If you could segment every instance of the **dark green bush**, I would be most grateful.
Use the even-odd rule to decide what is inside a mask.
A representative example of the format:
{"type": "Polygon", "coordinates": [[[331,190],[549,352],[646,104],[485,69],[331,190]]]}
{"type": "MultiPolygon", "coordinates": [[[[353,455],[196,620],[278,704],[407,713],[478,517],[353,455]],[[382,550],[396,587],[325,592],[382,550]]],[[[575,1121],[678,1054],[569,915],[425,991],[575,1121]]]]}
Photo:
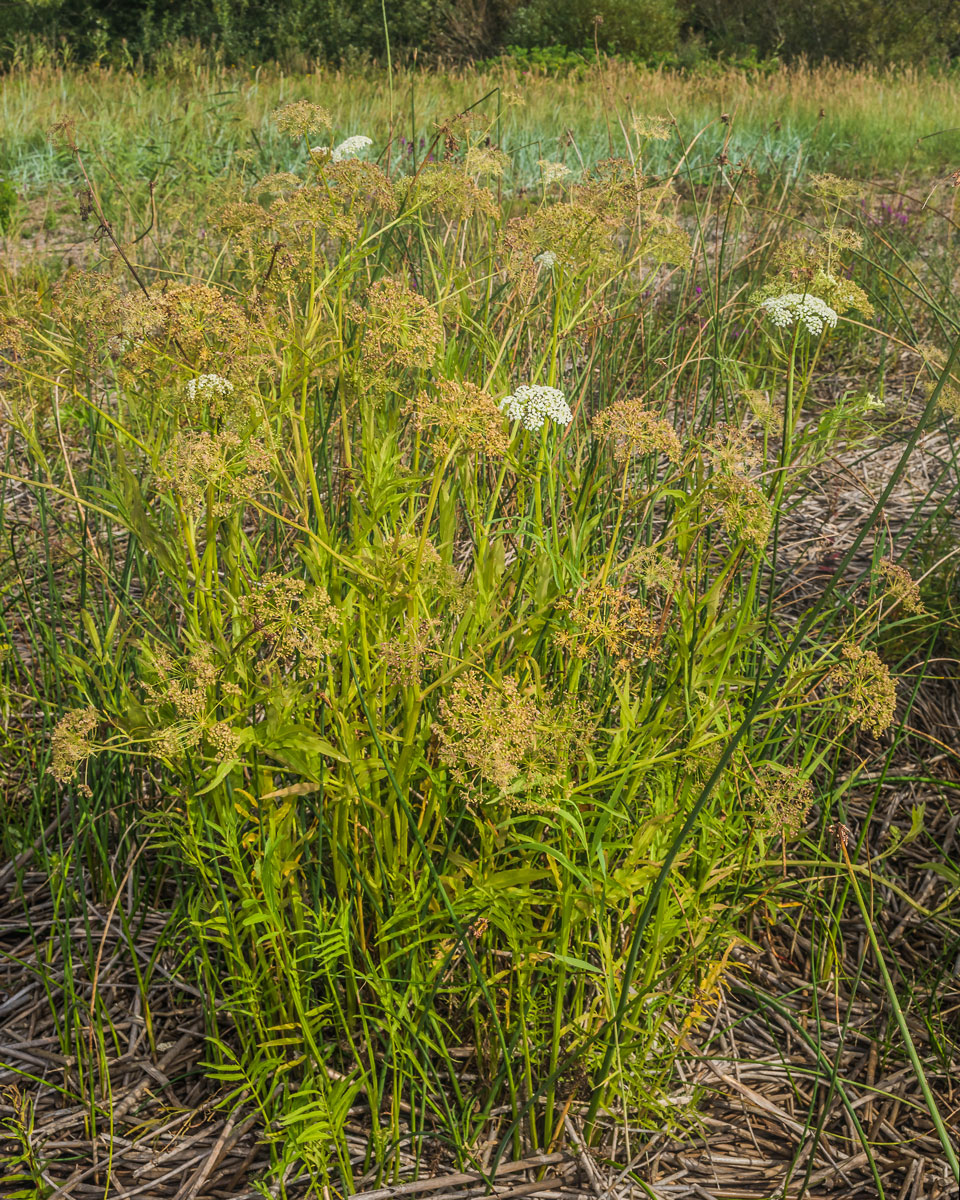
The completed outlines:
{"type": "Polygon", "coordinates": [[[16,213],[18,205],[18,194],[13,184],[8,180],[0,177],[0,235],[6,234],[16,213]]]}
{"type": "Polygon", "coordinates": [[[676,47],[679,34],[680,16],[673,0],[564,0],[530,0],[518,7],[509,25],[508,34],[510,42],[524,47],[560,45],[576,49],[594,47],[594,39],[601,50],[615,53],[634,54],[651,58],[672,52],[676,47]]]}
{"type": "MultiPolygon", "coordinates": [[[[381,0],[132,0],[56,0],[41,4],[16,0],[11,4],[0,4],[0,53],[9,58],[16,41],[32,37],[57,44],[66,39],[77,58],[151,57],[169,43],[184,40],[219,48],[229,60],[339,59],[359,54],[382,56],[386,47],[381,0]]],[[[428,49],[434,45],[444,9],[432,0],[387,0],[387,12],[391,42],[397,49],[418,46],[428,49]]]]}
{"type": "MultiPolygon", "coordinates": [[[[419,52],[422,58],[473,59],[501,53],[506,46],[564,48],[564,53],[601,51],[688,67],[720,53],[728,60],[770,59],[875,63],[947,59],[960,54],[960,0],[677,0],[385,0],[390,42],[396,58],[419,52]]],[[[229,60],[261,61],[274,59],[297,66],[308,60],[348,60],[371,56],[382,60],[386,47],[381,0],[0,0],[0,63],[8,63],[29,46],[53,49],[75,60],[148,61],[169,44],[183,40],[214,48],[229,60]]]]}
{"type": "Polygon", "coordinates": [[[787,3],[774,3],[769,0],[685,0],[685,19],[690,29],[704,36],[712,50],[741,56],[746,47],[754,47],[761,56],[776,54],[788,59],[803,57],[814,63],[828,60],[858,64],[876,64],[950,58],[960,53],[960,0],[791,0],[787,3]]]}

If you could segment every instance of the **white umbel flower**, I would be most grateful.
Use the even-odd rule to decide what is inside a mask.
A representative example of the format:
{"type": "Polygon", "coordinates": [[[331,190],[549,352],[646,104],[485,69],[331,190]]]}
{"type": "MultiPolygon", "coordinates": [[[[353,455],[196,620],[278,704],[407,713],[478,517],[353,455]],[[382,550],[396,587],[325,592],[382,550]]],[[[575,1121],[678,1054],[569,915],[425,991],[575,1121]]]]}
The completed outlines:
{"type": "Polygon", "coordinates": [[[541,170],[543,182],[544,186],[548,186],[563,179],[570,174],[570,169],[566,164],[559,162],[541,159],[538,163],[541,170]]]}
{"type": "Polygon", "coordinates": [[[534,262],[548,269],[552,269],[557,264],[558,260],[557,255],[552,251],[546,250],[535,256],[534,262]]]}
{"type": "Polygon", "coordinates": [[[832,329],[836,326],[838,315],[836,311],[819,298],[810,294],[788,293],[781,296],[768,298],[761,303],[760,307],[764,309],[778,328],[787,328],[798,322],[813,336],[819,336],[826,326],[832,329]]]}
{"type": "Polygon", "coordinates": [[[233,393],[234,387],[230,381],[217,374],[204,374],[188,381],[186,388],[188,397],[191,403],[204,403],[216,399],[224,399],[233,393]]]}
{"type": "Polygon", "coordinates": [[[344,159],[356,157],[364,150],[372,144],[372,139],[365,135],[352,135],[339,144],[331,152],[331,162],[338,162],[344,159]]]}
{"type": "Polygon", "coordinates": [[[517,387],[514,393],[504,398],[499,406],[511,421],[519,421],[527,430],[536,431],[542,429],[548,418],[559,425],[566,426],[572,418],[572,412],[563,394],[560,390],[550,386],[525,384],[517,387]]]}

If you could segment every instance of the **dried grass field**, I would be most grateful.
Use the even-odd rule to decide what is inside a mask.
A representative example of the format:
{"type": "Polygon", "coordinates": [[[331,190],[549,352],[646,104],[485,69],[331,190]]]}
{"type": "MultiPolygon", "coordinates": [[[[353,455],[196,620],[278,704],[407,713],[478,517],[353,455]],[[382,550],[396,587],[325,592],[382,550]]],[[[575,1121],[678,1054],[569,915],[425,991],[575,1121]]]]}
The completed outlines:
{"type": "Polygon", "coordinates": [[[48,1200],[472,1197],[948,1200],[960,1185],[960,926],[957,431],[960,414],[956,78],[908,71],[665,72],[609,64],[562,77],[532,70],[248,72],[175,51],[158,73],[35,67],[0,79],[0,1195],[48,1200]]]}

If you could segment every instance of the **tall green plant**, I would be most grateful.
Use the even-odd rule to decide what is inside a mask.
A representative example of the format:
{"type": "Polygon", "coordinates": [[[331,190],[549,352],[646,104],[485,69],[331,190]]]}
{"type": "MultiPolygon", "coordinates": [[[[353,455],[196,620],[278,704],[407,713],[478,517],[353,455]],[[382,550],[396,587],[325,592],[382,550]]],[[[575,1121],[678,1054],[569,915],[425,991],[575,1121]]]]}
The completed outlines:
{"type": "MultiPolygon", "coordinates": [[[[856,726],[881,733],[893,718],[894,682],[874,649],[882,596],[849,613],[826,592],[799,625],[782,606],[783,524],[826,447],[806,425],[818,367],[866,294],[844,274],[858,246],[837,180],[818,180],[825,219],[758,267],[756,246],[770,244],[767,197],[736,204],[722,172],[685,217],[673,186],[639,169],[665,122],[638,122],[631,157],[574,178],[545,159],[539,196],[519,205],[498,184],[508,164],[475,112],[449,119],[412,173],[390,176],[367,159],[362,136],[329,147],[329,114],[302,100],[275,113],[276,127],[303,145],[304,172],[262,176],[227,201],[191,272],[172,279],[162,260],[136,262],[117,238],[114,269],[68,274],[51,295],[8,279],[11,308],[2,328],[11,496],[30,496],[35,528],[7,559],[10,711],[59,718],[50,739],[54,780],[82,806],[76,841],[112,885],[110,787],[129,795],[121,836],[145,838],[178,877],[181,926],[207,1011],[210,1073],[261,1114],[278,1167],[353,1186],[343,1123],[361,1097],[374,1114],[371,1153],[385,1169],[398,1148],[440,1127],[466,1159],[494,1112],[505,1112],[516,1145],[552,1146],[589,1078],[594,1117],[602,1107],[669,1111],[672,1057],[713,1003],[741,921],[819,802],[830,813],[825,767],[856,726]]],[[[832,416],[835,434],[866,411],[848,406],[832,416]]]]}

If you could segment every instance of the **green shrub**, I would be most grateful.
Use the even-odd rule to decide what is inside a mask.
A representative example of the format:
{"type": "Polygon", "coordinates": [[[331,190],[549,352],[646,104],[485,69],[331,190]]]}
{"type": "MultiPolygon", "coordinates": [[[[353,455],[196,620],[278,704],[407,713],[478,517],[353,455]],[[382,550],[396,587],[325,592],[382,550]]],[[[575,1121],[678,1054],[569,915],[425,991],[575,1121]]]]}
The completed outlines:
{"type": "MultiPolygon", "coordinates": [[[[945,58],[960,52],[960,0],[907,0],[893,6],[881,0],[797,0],[774,6],[760,0],[388,0],[385,7],[392,51],[464,59],[499,53],[509,45],[603,51],[692,65],[706,52],[738,60],[755,55],[862,63],[945,58]]],[[[129,63],[140,57],[151,59],[172,43],[185,39],[219,51],[230,60],[301,62],[309,60],[340,61],[366,56],[383,57],[386,49],[382,0],[140,0],[133,1],[56,0],[42,3],[15,0],[0,7],[0,61],[57,53],[72,59],[129,63]]]]}
{"type": "Polygon", "coordinates": [[[761,55],[780,54],[789,59],[804,57],[813,63],[827,60],[853,63],[911,61],[952,56],[960,52],[960,2],[956,0],[903,0],[893,5],[880,0],[793,0],[789,4],[770,5],[764,0],[687,0],[684,15],[691,28],[704,34],[715,51],[739,55],[752,45],[761,55]]]}
{"type": "Polygon", "coordinates": [[[679,15],[673,0],[569,0],[564,4],[543,0],[532,0],[519,6],[510,24],[508,33],[511,41],[525,47],[561,45],[578,49],[593,47],[595,40],[601,50],[652,57],[675,50],[679,33],[679,15]]]}
{"type": "Polygon", "coordinates": [[[13,184],[8,179],[0,178],[0,235],[7,233],[14,217],[18,206],[18,194],[13,184]]]}

